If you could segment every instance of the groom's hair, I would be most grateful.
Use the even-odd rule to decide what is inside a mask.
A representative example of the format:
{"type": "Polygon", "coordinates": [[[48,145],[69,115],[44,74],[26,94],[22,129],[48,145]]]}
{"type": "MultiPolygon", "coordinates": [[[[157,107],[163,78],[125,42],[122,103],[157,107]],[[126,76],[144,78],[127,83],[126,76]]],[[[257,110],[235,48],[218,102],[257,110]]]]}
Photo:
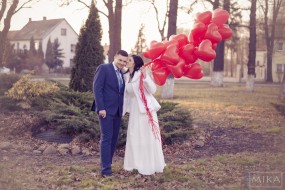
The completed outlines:
{"type": "Polygon", "coordinates": [[[121,55],[125,57],[128,57],[128,53],[124,50],[118,50],[116,53],[116,55],[121,55]]]}

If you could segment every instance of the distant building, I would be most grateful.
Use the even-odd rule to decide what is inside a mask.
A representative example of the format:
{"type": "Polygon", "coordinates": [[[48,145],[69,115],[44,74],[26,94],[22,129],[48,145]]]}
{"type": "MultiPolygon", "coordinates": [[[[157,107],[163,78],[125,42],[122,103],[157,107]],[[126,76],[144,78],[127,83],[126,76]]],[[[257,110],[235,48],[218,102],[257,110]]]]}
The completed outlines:
{"type": "Polygon", "coordinates": [[[64,18],[47,20],[46,17],[43,17],[43,20],[36,21],[32,21],[30,18],[28,23],[20,30],[16,31],[11,31],[7,34],[11,44],[14,44],[14,49],[17,51],[25,50],[29,50],[30,46],[30,41],[33,36],[35,43],[36,50],[38,49],[40,41],[42,43],[43,53],[45,54],[48,41],[50,37],[52,44],[57,37],[60,44],[59,48],[63,50],[62,51],[64,57],[62,58],[63,62],[63,67],[73,67],[73,58],[75,54],[75,48],[78,41],[78,35],[71,26],[64,18]]]}

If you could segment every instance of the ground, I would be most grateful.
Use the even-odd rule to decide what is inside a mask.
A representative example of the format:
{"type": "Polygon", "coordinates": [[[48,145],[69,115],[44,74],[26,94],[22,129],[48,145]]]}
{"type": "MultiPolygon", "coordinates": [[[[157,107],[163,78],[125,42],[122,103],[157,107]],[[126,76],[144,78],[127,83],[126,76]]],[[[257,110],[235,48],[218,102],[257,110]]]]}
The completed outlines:
{"type": "MultiPolygon", "coordinates": [[[[44,145],[52,145],[56,146],[59,144],[38,140],[32,137],[31,126],[37,118],[32,114],[23,112],[11,113],[0,112],[0,189],[28,190],[35,189],[148,189],[251,189],[245,180],[245,174],[251,171],[285,172],[285,161],[284,132],[284,116],[280,115],[275,116],[273,124],[269,113],[260,117],[256,123],[253,119],[248,119],[253,129],[249,130],[249,124],[235,123],[229,120],[220,125],[215,122],[214,116],[223,114],[214,112],[216,108],[211,107],[211,113],[204,110],[197,110],[192,113],[195,120],[194,129],[196,133],[191,138],[184,142],[171,145],[163,145],[163,149],[167,166],[163,174],[157,174],[150,176],[142,176],[135,171],[127,172],[122,169],[123,162],[124,148],[118,149],[113,166],[113,176],[109,178],[101,178],[99,170],[98,142],[81,145],[89,149],[90,155],[81,154],[73,155],[50,154],[46,155],[36,153],[33,151],[44,145]],[[198,120],[204,115],[203,119],[211,115],[211,122],[198,120]],[[270,126],[265,133],[262,123],[270,126]]],[[[238,115],[242,113],[235,110],[234,117],[248,117],[251,108],[253,114],[258,115],[258,112],[249,106],[243,111],[246,115],[238,115]]],[[[229,109],[222,109],[229,119],[232,115],[229,109]]],[[[195,109],[197,102],[193,102],[191,106],[195,109]]],[[[220,117],[217,121],[222,122],[220,117]]]]}

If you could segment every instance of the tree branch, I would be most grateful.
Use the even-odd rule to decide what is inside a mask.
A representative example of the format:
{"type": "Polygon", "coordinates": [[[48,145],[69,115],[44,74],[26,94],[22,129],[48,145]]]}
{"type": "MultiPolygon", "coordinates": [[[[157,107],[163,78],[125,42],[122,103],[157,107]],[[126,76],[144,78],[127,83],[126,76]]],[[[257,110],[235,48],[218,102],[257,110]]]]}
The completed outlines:
{"type": "MultiPolygon", "coordinates": [[[[29,0],[25,2],[19,7],[19,8],[15,10],[13,14],[17,13],[17,12],[23,8],[31,8],[31,6],[28,6],[26,7],[27,4],[33,1],[34,0],[29,0]]],[[[36,1],[39,2],[39,0],[36,1]]]]}
{"type": "Polygon", "coordinates": [[[7,6],[7,0],[2,0],[2,4],[0,12],[0,21],[1,21],[7,6]]]}

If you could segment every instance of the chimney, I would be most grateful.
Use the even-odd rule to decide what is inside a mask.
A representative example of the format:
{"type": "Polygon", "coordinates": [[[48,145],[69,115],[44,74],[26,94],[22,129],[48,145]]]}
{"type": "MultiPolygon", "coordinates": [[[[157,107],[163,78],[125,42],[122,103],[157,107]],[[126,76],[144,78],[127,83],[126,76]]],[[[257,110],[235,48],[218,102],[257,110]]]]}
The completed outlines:
{"type": "Polygon", "coordinates": [[[46,17],[44,15],[43,20],[46,20],[46,17]]]}
{"type": "Polygon", "coordinates": [[[33,19],[29,18],[29,22],[33,21],[31,20],[33,19]]]}

